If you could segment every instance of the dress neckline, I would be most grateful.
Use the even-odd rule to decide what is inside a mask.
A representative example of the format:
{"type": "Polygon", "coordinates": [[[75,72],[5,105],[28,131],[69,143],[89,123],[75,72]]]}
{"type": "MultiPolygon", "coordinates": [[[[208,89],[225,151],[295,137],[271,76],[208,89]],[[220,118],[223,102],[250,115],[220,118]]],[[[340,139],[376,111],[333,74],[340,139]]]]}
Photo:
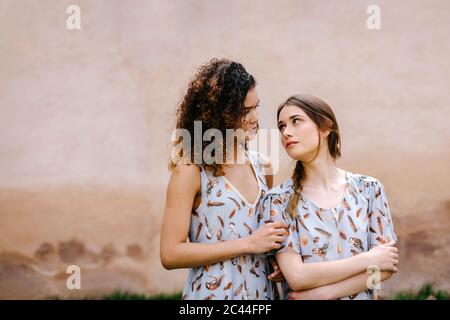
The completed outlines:
{"type": "Polygon", "coordinates": [[[253,202],[248,201],[248,199],[244,196],[241,193],[226,177],[225,175],[222,176],[225,181],[230,187],[231,189],[235,191],[235,192],[247,206],[254,207],[258,202],[261,196],[262,188],[260,184],[260,179],[258,178],[258,174],[251,158],[246,150],[244,150],[246,155],[249,160],[251,166],[256,180],[258,185],[258,192],[256,198],[253,202]]]}
{"type": "Polygon", "coordinates": [[[320,210],[329,211],[336,211],[340,208],[341,208],[349,190],[349,172],[345,170],[345,180],[346,180],[345,184],[345,188],[343,192],[337,205],[330,208],[324,208],[319,206],[305,196],[303,192],[301,192],[301,197],[302,195],[303,202],[306,202],[310,204],[316,208],[320,210]]]}

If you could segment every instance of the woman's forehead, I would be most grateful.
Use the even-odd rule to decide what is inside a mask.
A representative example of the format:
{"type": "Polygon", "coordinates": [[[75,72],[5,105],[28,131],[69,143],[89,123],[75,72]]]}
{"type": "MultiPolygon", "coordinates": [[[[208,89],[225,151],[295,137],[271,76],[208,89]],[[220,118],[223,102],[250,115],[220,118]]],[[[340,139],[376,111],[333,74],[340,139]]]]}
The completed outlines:
{"type": "Polygon", "coordinates": [[[279,117],[280,122],[282,119],[283,121],[287,120],[294,115],[307,116],[305,112],[299,107],[295,105],[286,105],[285,108],[284,106],[280,112],[279,117]]]}
{"type": "Polygon", "coordinates": [[[253,107],[258,103],[259,99],[259,97],[255,86],[248,91],[248,92],[244,102],[244,106],[248,108],[253,107]]]}

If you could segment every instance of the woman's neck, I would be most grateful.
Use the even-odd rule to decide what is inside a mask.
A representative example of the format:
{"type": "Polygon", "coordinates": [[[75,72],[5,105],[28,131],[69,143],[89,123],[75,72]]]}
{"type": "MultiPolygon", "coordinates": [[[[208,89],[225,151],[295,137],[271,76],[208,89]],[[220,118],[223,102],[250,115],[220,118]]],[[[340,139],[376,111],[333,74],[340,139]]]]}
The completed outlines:
{"type": "Polygon", "coordinates": [[[227,158],[226,165],[241,164],[245,164],[246,162],[246,158],[245,149],[241,146],[239,144],[235,143],[233,147],[233,155],[227,154],[227,158]]]}
{"type": "Polygon", "coordinates": [[[339,184],[341,178],[345,176],[345,172],[337,167],[335,161],[331,157],[327,151],[325,152],[321,152],[316,159],[308,163],[303,163],[304,168],[305,172],[305,177],[303,181],[303,185],[307,187],[318,188],[327,190],[331,190],[337,184],[339,184]]]}

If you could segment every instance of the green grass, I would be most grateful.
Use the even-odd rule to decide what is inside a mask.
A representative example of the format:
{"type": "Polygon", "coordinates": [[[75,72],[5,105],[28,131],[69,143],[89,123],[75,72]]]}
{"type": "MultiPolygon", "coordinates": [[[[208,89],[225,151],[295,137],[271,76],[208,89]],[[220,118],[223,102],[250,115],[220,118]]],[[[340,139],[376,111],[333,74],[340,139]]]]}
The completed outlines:
{"type": "MultiPolygon", "coordinates": [[[[116,291],[112,293],[101,297],[85,297],[81,300],[181,300],[182,292],[170,294],[161,294],[149,296],[149,295],[133,293],[122,291],[116,291]]],[[[51,296],[46,299],[49,300],[61,300],[61,298],[57,296],[51,296]]]]}
{"type": "MultiPolygon", "coordinates": [[[[422,286],[423,287],[416,292],[410,291],[403,291],[395,294],[391,299],[398,300],[425,300],[428,298],[439,300],[450,300],[450,293],[443,291],[434,289],[432,284],[429,283],[422,286]]],[[[181,292],[172,294],[171,295],[161,294],[152,296],[148,296],[141,294],[135,294],[118,291],[106,296],[102,299],[109,300],[180,300],[182,294],[181,292]]]]}
{"type": "Polygon", "coordinates": [[[425,300],[429,298],[439,300],[450,300],[450,294],[446,292],[439,290],[434,289],[432,284],[428,283],[423,286],[418,292],[407,291],[403,291],[396,294],[393,297],[394,300],[425,300]]]}
{"type": "MultiPolygon", "coordinates": [[[[432,284],[429,283],[422,286],[422,288],[415,292],[410,290],[411,291],[402,291],[397,293],[393,295],[392,300],[425,300],[428,298],[439,300],[450,300],[450,293],[440,290],[434,289],[432,284]]],[[[106,300],[181,300],[182,293],[180,292],[175,293],[171,294],[161,294],[149,296],[150,295],[132,293],[123,291],[116,291],[112,293],[104,296],[99,299],[106,300]]],[[[55,300],[59,300],[59,297],[50,297],[49,299],[55,300]]],[[[91,300],[87,296],[86,300],[91,300]]]]}
{"type": "Polygon", "coordinates": [[[161,294],[150,296],[143,294],[137,294],[119,291],[117,291],[103,297],[102,299],[105,300],[181,300],[181,296],[182,294],[181,292],[167,295],[168,294],[161,294]]]}

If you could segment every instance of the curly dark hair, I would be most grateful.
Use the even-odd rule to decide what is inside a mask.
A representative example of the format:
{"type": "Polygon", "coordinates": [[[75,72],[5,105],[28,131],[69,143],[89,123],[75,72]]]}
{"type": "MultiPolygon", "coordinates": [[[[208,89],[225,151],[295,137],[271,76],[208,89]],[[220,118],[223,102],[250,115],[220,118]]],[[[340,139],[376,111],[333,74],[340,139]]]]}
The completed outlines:
{"type": "MultiPolygon", "coordinates": [[[[226,59],[212,59],[207,63],[199,67],[195,75],[189,83],[187,92],[184,96],[178,107],[176,128],[188,130],[191,137],[194,137],[194,121],[202,121],[202,138],[205,131],[212,128],[220,130],[224,138],[226,135],[226,129],[236,129],[240,127],[243,119],[248,111],[244,107],[244,101],[249,90],[256,86],[256,81],[254,77],[246,71],[242,64],[226,59]]],[[[213,172],[214,176],[219,176],[224,175],[223,169],[223,165],[218,163],[206,164],[203,158],[203,151],[209,142],[202,141],[201,156],[202,165],[213,172]]],[[[191,147],[190,160],[193,164],[196,152],[194,148],[194,139],[191,139],[191,147]]],[[[171,159],[170,168],[174,168],[177,164],[171,159]]],[[[226,154],[226,148],[223,149],[223,159],[225,162],[226,154]]],[[[173,143],[177,145],[182,139],[179,139],[173,143]]],[[[182,153],[177,156],[184,158],[182,153]]]]}

